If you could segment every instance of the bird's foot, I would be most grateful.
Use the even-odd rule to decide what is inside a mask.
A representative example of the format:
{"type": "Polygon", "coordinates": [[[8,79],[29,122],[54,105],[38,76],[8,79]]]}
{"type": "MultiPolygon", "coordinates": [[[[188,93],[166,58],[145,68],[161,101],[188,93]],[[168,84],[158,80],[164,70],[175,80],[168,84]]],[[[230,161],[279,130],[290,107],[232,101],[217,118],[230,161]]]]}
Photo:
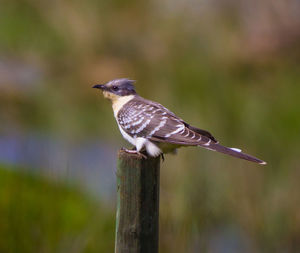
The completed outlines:
{"type": "Polygon", "coordinates": [[[123,147],[120,149],[127,153],[131,154],[135,154],[139,157],[142,158],[147,159],[147,156],[144,154],[138,151],[134,148],[135,149],[127,149],[123,147]]]}

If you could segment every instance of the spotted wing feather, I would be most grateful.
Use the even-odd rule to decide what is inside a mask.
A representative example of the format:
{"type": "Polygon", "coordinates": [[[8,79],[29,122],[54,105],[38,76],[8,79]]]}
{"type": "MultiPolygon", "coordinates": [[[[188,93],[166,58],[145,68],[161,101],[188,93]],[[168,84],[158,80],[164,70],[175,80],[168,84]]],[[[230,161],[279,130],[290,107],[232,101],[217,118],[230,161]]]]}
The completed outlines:
{"type": "Polygon", "coordinates": [[[177,117],[171,112],[160,104],[145,100],[135,99],[129,102],[118,112],[118,121],[123,130],[132,137],[143,137],[153,141],[170,143],[180,145],[195,145],[205,144],[212,141],[215,142],[215,138],[209,138],[210,134],[206,131],[194,128],[195,130],[181,119],[177,117]],[[203,131],[204,135],[198,131],[203,131]]]}
{"type": "Polygon", "coordinates": [[[239,150],[230,148],[220,145],[214,137],[207,131],[193,127],[183,121],[170,111],[161,105],[141,98],[138,98],[128,102],[119,112],[118,117],[119,124],[126,133],[135,138],[138,137],[143,137],[155,142],[163,142],[177,145],[200,146],[211,150],[216,151],[239,158],[262,164],[265,164],[265,162],[253,156],[243,153],[239,150]]]}

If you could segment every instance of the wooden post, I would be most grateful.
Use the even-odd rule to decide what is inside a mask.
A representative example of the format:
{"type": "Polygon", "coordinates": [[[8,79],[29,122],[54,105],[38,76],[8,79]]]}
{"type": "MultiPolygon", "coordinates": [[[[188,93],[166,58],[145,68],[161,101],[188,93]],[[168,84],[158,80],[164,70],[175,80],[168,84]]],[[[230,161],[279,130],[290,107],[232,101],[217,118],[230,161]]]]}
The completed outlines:
{"type": "Polygon", "coordinates": [[[122,150],[119,151],[117,174],[117,205],[116,228],[115,253],[158,253],[159,223],[159,185],[160,163],[160,157],[146,159],[139,157],[135,154],[129,154],[122,150]]]}

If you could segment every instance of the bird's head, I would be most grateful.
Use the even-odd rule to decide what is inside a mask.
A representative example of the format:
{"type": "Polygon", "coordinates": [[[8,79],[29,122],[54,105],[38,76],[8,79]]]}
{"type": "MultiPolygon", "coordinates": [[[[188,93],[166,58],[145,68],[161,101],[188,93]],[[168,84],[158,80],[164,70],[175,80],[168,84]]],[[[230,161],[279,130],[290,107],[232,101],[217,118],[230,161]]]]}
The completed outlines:
{"type": "Polygon", "coordinates": [[[124,96],[135,95],[136,93],[134,85],[133,86],[134,81],[124,78],[120,79],[118,79],[112,80],[104,84],[98,84],[93,86],[93,88],[101,89],[103,92],[104,97],[114,101],[115,100],[119,98],[124,96]]]}

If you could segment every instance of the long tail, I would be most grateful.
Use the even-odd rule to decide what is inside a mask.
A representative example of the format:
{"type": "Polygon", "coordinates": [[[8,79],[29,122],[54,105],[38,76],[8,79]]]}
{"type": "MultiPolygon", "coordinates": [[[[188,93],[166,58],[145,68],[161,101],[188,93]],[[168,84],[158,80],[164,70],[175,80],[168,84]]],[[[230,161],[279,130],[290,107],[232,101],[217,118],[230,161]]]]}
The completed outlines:
{"type": "Polygon", "coordinates": [[[263,165],[267,164],[266,162],[259,159],[255,157],[242,152],[241,151],[241,150],[234,148],[229,148],[221,145],[217,143],[210,142],[208,145],[202,144],[198,145],[205,148],[211,150],[223,153],[235,157],[253,162],[263,165]]]}

